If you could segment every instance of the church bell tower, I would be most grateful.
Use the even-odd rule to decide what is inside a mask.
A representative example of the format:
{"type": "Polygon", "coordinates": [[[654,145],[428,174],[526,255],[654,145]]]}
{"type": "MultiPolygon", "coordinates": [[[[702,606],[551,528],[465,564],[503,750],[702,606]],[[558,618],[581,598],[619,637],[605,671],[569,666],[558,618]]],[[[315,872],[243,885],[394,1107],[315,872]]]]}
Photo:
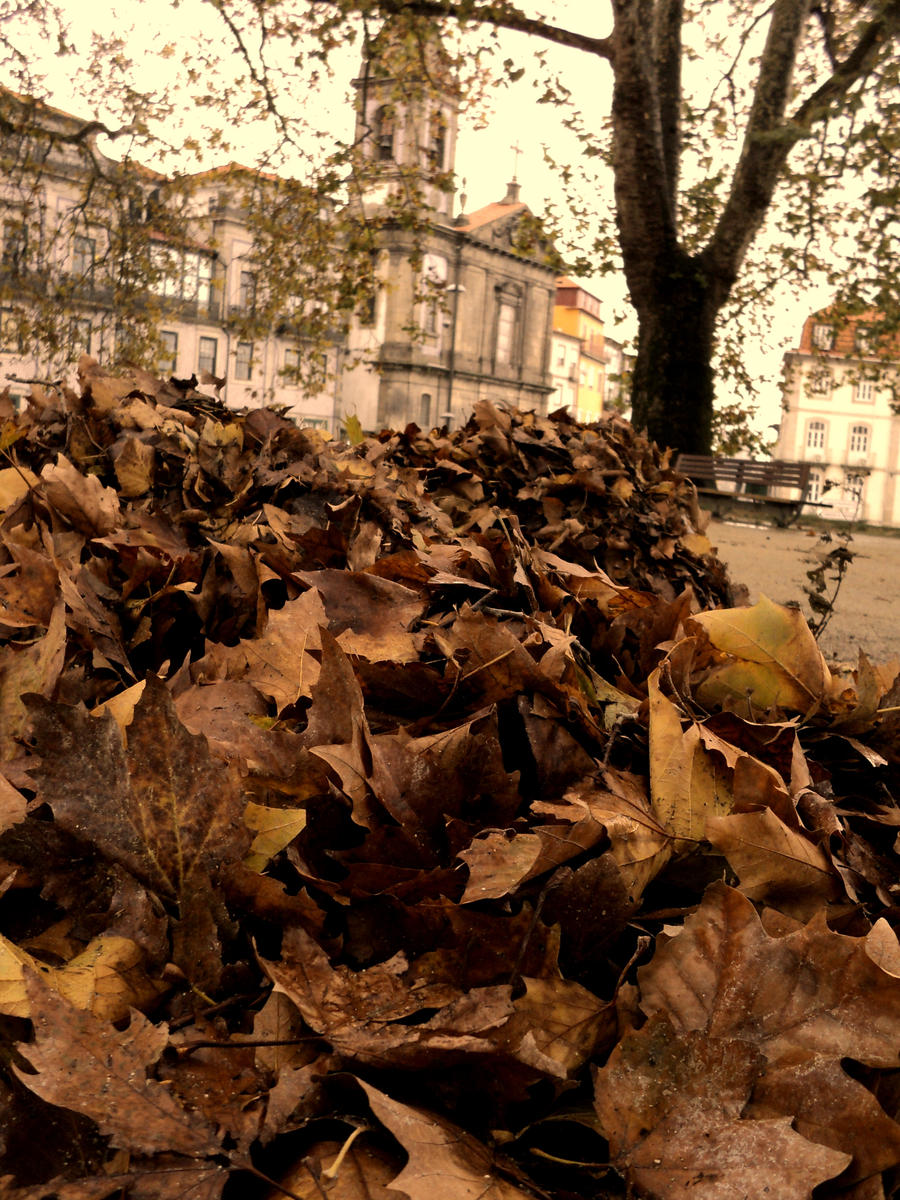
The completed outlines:
{"type": "Polygon", "coordinates": [[[453,179],[459,103],[459,95],[453,67],[434,22],[415,14],[402,12],[387,18],[377,35],[366,43],[359,77],[353,82],[356,90],[356,145],[361,148],[367,164],[366,202],[370,204],[402,204],[405,197],[416,194],[438,222],[449,224],[452,218],[454,184],[453,179]]]}

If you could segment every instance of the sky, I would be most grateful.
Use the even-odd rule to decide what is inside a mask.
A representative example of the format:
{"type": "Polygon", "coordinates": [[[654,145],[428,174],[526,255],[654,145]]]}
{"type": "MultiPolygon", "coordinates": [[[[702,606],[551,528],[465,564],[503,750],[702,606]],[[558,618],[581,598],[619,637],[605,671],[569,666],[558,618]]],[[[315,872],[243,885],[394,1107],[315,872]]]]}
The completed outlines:
{"type": "MultiPolygon", "coordinates": [[[[557,173],[544,161],[544,145],[559,159],[572,161],[578,157],[578,143],[562,127],[556,106],[537,104],[532,72],[515,85],[488,88],[489,108],[461,114],[455,166],[468,211],[502,197],[515,171],[523,199],[538,215],[561,196],[557,173]]],[[[203,0],[181,0],[177,5],[118,0],[104,14],[104,31],[122,30],[122,53],[128,57],[139,88],[179,86],[185,70],[181,60],[185,48],[194,55],[199,77],[211,91],[218,85],[215,73],[204,76],[204,52],[218,49],[210,33],[216,20],[203,0]]],[[[759,415],[754,423],[761,431],[780,420],[779,376],[784,349],[797,345],[804,317],[829,301],[825,291],[812,289],[802,298],[788,292],[776,298],[764,335],[744,348],[749,371],[759,382],[759,415]]],[[[353,115],[349,84],[359,67],[359,48],[340,48],[332,57],[334,81],[297,100],[305,116],[327,135],[346,140],[352,135],[353,115]]],[[[604,61],[577,51],[552,46],[549,52],[589,127],[609,111],[611,75],[604,61]]],[[[621,276],[601,275],[579,279],[603,304],[609,334],[627,342],[637,328],[627,304],[627,291],[621,276]]],[[[46,45],[35,45],[34,63],[46,66],[53,103],[69,111],[85,112],[78,88],[77,58],[53,59],[46,45]]],[[[604,6],[582,0],[554,0],[553,11],[557,22],[590,34],[605,35],[601,19],[604,6]]],[[[255,161],[263,149],[258,129],[234,130],[234,145],[216,161],[255,161]]],[[[89,35],[84,0],[61,0],[60,6],[70,24],[73,41],[86,47],[89,35]]],[[[525,68],[533,65],[536,42],[522,35],[501,34],[503,52],[525,68]]],[[[603,179],[587,188],[585,199],[602,207],[611,207],[611,181],[603,179]]],[[[189,165],[187,169],[216,165],[215,159],[189,165]]],[[[185,118],[189,125],[198,119],[194,109],[185,118]]]]}

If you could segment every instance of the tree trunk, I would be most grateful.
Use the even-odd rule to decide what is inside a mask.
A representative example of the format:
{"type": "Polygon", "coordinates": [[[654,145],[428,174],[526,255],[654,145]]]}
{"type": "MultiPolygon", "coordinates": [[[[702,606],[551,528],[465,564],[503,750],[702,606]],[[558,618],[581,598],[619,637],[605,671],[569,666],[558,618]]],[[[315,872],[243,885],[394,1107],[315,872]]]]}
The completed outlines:
{"type": "Polygon", "coordinates": [[[711,451],[714,390],[713,359],[715,321],[719,306],[712,297],[708,283],[698,262],[685,256],[680,265],[659,280],[652,299],[639,307],[638,352],[632,379],[632,423],[662,448],[669,446],[680,452],[706,454],[711,451]]]}

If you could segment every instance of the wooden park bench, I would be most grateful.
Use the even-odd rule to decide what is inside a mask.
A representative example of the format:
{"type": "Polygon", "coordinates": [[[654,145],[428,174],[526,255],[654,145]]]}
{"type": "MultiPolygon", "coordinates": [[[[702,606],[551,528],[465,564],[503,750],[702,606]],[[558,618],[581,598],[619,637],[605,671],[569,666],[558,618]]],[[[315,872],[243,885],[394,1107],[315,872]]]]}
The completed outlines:
{"type": "Polygon", "coordinates": [[[796,519],[806,501],[812,463],[795,461],[764,461],[685,454],[680,454],[674,468],[695,483],[700,505],[717,516],[741,516],[752,521],[760,518],[773,521],[780,526],[787,526],[796,519]],[[788,489],[794,494],[788,498],[776,493],[788,489]]]}

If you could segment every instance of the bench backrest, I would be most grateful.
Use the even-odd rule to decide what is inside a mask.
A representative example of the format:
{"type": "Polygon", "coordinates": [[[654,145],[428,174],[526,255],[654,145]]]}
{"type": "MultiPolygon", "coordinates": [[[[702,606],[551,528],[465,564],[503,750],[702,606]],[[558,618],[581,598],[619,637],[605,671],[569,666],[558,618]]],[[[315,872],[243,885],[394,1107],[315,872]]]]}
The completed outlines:
{"type": "Polygon", "coordinates": [[[676,470],[686,475],[695,482],[709,482],[716,486],[720,483],[729,483],[736,492],[749,485],[772,487],[796,488],[804,495],[808,486],[812,465],[807,462],[777,460],[763,461],[681,454],[676,463],[676,470]]]}

